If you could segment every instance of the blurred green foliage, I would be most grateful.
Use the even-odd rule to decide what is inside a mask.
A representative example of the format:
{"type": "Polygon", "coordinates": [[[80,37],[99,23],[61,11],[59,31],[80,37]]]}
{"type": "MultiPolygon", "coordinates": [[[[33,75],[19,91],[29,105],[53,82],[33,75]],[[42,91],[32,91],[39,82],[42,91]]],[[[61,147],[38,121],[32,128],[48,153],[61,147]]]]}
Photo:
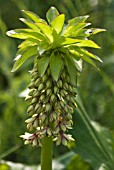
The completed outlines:
{"type": "MultiPolygon", "coordinates": [[[[24,101],[24,99],[19,97],[19,95],[27,86],[30,80],[28,72],[32,67],[33,59],[31,59],[25,64],[22,67],[19,71],[15,73],[11,73],[13,62],[19,41],[20,40],[13,40],[6,36],[6,31],[15,28],[24,27],[19,19],[22,15],[21,10],[23,9],[32,11],[36,13],[41,17],[45,19],[45,14],[49,7],[53,5],[62,13],[65,13],[66,17],[66,21],[71,18],[76,16],[89,14],[90,18],[89,19],[93,26],[93,27],[104,28],[108,31],[106,33],[98,34],[95,38],[91,37],[103,48],[94,52],[101,57],[104,62],[100,66],[101,72],[98,72],[89,65],[84,63],[83,71],[81,75],[78,79],[78,88],[80,92],[81,97],[89,116],[92,120],[96,121],[102,125],[108,127],[111,131],[113,136],[114,130],[114,108],[113,110],[114,102],[114,62],[114,24],[113,20],[114,16],[114,1],[112,0],[56,0],[42,0],[19,0],[21,1],[13,0],[0,0],[0,83],[0,149],[0,158],[1,158],[15,162],[20,162],[26,164],[37,164],[40,159],[40,149],[38,148],[37,150],[28,146],[23,146],[23,142],[19,137],[19,135],[26,131],[25,123],[24,122],[27,117],[26,112],[27,107],[24,101]]],[[[81,159],[81,158],[73,157],[71,161],[72,164],[68,164],[68,170],[72,170],[73,168],[79,170],[84,166],[86,170],[90,169],[88,165],[82,165],[85,164],[81,159]]],[[[68,149],[62,146],[58,147],[59,148],[54,147],[54,157],[58,157],[63,153],[68,151],[68,149]]],[[[74,116],[74,125],[77,120],[74,116]]],[[[76,132],[72,130],[74,135],[76,132]]],[[[114,142],[113,144],[112,144],[114,149],[114,142]]],[[[89,146],[89,140],[88,143],[89,146]]]]}

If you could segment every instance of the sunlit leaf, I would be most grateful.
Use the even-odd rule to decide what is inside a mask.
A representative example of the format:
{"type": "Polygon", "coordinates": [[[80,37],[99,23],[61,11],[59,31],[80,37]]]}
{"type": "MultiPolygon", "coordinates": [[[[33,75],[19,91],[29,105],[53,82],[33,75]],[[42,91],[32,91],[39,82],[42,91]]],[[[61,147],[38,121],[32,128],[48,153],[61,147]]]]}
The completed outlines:
{"type": "Polygon", "coordinates": [[[107,30],[105,29],[95,28],[91,28],[92,32],[92,34],[96,34],[101,32],[105,32],[107,30]]]}
{"type": "Polygon", "coordinates": [[[82,16],[76,17],[68,21],[68,24],[69,26],[76,25],[81,22],[87,21],[85,20],[90,16],[88,15],[85,16],[82,16]]]}
{"type": "Polygon", "coordinates": [[[99,70],[99,69],[93,61],[92,59],[91,59],[85,55],[81,55],[81,58],[85,61],[93,66],[98,70],[99,70]]]}
{"type": "Polygon", "coordinates": [[[47,44],[43,41],[39,43],[38,48],[37,48],[40,55],[42,55],[49,47],[49,45],[47,44]]]}
{"type": "Polygon", "coordinates": [[[37,23],[38,22],[42,22],[46,23],[46,21],[41,19],[39,16],[34,13],[30,11],[28,11],[22,10],[23,14],[24,13],[31,19],[35,22],[37,23]]]}
{"type": "Polygon", "coordinates": [[[71,26],[73,25],[68,26],[63,33],[63,34],[65,37],[69,37],[75,34],[75,32],[76,32],[80,29],[81,29],[90,25],[90,23],[80,23],[75,26],[71,26]]]}
{"type": "Polygon", "coordinates": [[[14,30],[9,31],[8,30],[7,35],[14,38],[23,39],[31,38],[38,39],[40,41],[44,40],[45,42],[45,36],[38,32],[36,32],[31,29],[16,29],[14,30]]]}
{"type": "Polygon", "coordinates": [[[56,18],[59,14],[58,10],[54,7],[51,7],[46,14],[46,17],[49,23],[51,24],[51,22],[52,22],[54,18],[56,18]]]}
{"type": "Polygon", "coordinates": [[[43,56],[38,62],[38,71],[41,77],[43,76],[49,64],[50,58],[50,56],[43,56]]]}
{"type": "Polygon", "coordinates": [[[61,56],[58,54],[52,53],[52,54],[50,58],[50,67],[51,73],[55,81],[57,81],[60,75],[61,71],[63,67],[63,62],[61,56]]]}
{"type": "Polygon", "coordinates": [[[34,47],[31,47],[26,51],[22,54],[19,54],[19,56],[17,56],[17,60],[15,62],[13,67],[12,72],[16,71],[27,59],[33,56],[38,55],[37,47],[36,46],[32,46],[34,47]]]}
{"type": "Polygon", "coordinates": [[[29,27],[35,31],[36,31],[40,32],[39,28],[35,25],[36,24],[26,19],[22,18],[19,19],[29,27]]]}
{"type": "Polygon", "coordinates": [[[77,43],[77,46],[82,47],[87,47],[96,48],[100,48],[96,43],[91,40],[84,40],[79,43],[77,43]]]}
{"type": "Polygon", "coordinates": [[[56,31],[59,35],[62,31],[64,24],[65,19],[65,15],[64,14],[60,14],[62,15],[57,16],[52,22],[51,24],[54,30],[56,30],[56,31]]]}
{"type": "Polygon", "coordinates": [[[36,24],[44,34],[50,41],[51,43],[53,41],[52,32],[52,31],[51,27],[43,23],[36,23],[36,24]]]}
{"type": "Polygon", "coordinates": [[[79,39],[77,39],[69,38],[65,38],[63,42],[63,43],[60,44],[65,46],[66,45],[74,44],[78,44],[78,43],[83,41],[79,39]]]}

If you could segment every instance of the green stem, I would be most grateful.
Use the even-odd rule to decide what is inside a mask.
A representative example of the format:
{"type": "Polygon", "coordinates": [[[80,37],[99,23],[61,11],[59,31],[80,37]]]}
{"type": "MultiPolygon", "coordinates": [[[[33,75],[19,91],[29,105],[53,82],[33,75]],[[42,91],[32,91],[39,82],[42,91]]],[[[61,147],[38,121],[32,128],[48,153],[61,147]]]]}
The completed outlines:
{"type": "Polygon", "coordinates": [[[41,158],[41,170],[52,170],[52,160],[53,146],[53,141],[52,137],[45,137],[42,142],[41,158]]]}

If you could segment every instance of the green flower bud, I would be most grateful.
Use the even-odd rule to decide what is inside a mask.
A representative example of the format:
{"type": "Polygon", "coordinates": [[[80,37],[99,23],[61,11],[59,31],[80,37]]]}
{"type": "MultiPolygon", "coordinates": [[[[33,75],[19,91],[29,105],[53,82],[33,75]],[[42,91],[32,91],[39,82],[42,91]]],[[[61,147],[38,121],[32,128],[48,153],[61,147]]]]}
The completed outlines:
{"type": "Polygon", "coordinates": [[[47,129],[47,133],[50,137],[52,134],[51,129],[48,127],[47,129]]]}
{"type": "Polygon", "coordinates": [[[67,90],[69,89],[69,86],[67,82],[66,81],[63,85],[63,88],[67,90]]]}
{"type": "Polygon", "coordinates": [[[53,102],[57,99],[56,98],[55,94],[52,94],[50,98],[51,102],[53,102]]]}
{"type": "Polygon", "coordinates": [[[33,94],[33,97],[38,97],[40,93],[39,92],[38,90],[35,90],[33,94]]]}
{"type": "Polygon", "coordinates": [[[45,106],[46,112],[50,112],[51,110],[51,106],[48,102],[45,106]]]}
{"type": "Polygon", "coordinates": [[[60,145],[61,141],[61,136],[60,134],[57,138],[56,143],[56,145],[60,145]]]}
{"type": "Polygon", "coordinates": [[[48,79],[48,75],[46,73],[42,78],[43,83],[44,82],[48,79]]]}
{"type": "Polygon", "coordinates": [[[57,82],[57,86],[60,88],[62,88],[63,82],[62,84],[62,80],[60,80],[57,82]]]}
{"type": "Polygon", "coordinates": [[[62,139],[62,143],[65,147],[66,145],[67,147],[68,143],[67,139],[63,137],[62,139]]]}
{"type": "Polygon", "coordinates": [[[34,114],[34,110],[32,110],[27,114],[30,116],[32,116],[34,114]]]}
{"type": "Polygon", "coordinates": [[[31,104],[32,104],[36,103],[38,99],[37,98],[33,98],[31,102],[31,104]]]}
{"type": "Polygon", "coordinates": [[[36,128],[37,126],[38,128],[38,123],[39,123],[37,118],[34,122],[33,126],[36,128]]]}
{"type": "Polygon", "coordinates": [[[39,91],[43,90],[44,86],[44,84],[42,82],[38,87],[38,91],[39,91]]]}
{"type": "Polygon", "coordinates": [[[39,86],[40,82],[41,82],[41,78],[37,78],[39,79],[36,79],[35,83],[35,87],[39,86]]]}
{"type": "Polygon", "coordinates": [[[36,111],[40,106],[40,105],[41,104],[37,103],[34,110],[36,111]]]}
{"type": "Polygon", "coordinates": [[[33,83],[32,81],[28,87],[30,89],[35,87],[34,81],[33,83]]]}
{"type": "Polygon", "coordinates": [[[32,124],[33,123],[28,123],[27,126],[27,130],[28,128],[31,132],[34,128],[32,124]]]}
{"type": "Polygon", "coordinates": [[[35,137],[32,142],[33,147],[34,146],[37,146],[38,144],[37,139],[35,137]]]}
{"type": "Polygon", "coordinates": [[[59,88],[56,86],[54,86],[54,92],[56,95],[59,91],[59,88]]]}
{"type": "Polygon", "coordinates": [[[47,89],[46,91],[46,95],[49,96],[52,94],[52,90],[51,89],[47,89]]]}
{"type": "Polygon", "coordinates": [[[61,123],[60,126],[63,131],[66,131],[66,129],[65,125],[61,123]]]}
{"type": "Polygon", "coordinates": [[[32,105],[31,104],[27,110],[27,113],[29,113],[29,112],[34,110],[34,106],[32,105]]]}
{"type": "Polygon", "coordinates": [[[41,103],[42,102],[45,100],[45,96],[46,95],[42,94],[39,99],[41,103]]]}
{"type": "Polygon", "coordinates": [[[29,140],[25,140],[24,144],[27,145],[31,143],[31,141],[29,140]]]}
{"type": "Polygon", "coordinates": [[[47,89],[51,87],[52,85],[52,83],[50,79],[46,82],[46,87],[47,89]]]}
{"type": "Polygon", "coordinates": [[[26,123],[30,123],[34,121],[35,119],[36,118],[32,117],[30,118],[25,121],[26,123]]]}
{"type": "Polygon", "coordinates": [[[35,89],[31,89],[28,95],[31,96],[32,96],[34,91],[35,91],[35,89]]]}

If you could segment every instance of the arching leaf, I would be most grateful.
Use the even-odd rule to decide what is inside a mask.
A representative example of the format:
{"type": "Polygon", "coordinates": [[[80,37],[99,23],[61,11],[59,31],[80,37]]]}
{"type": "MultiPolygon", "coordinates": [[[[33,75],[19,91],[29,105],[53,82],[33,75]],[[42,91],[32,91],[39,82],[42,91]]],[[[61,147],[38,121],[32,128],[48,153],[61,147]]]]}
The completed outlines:
{"type": "Polygon", "coordinates": [[[22,12],[26,14],[30,19],[37,23],[38,22],[42,22],[46,23],[46,21],[42,19],[37,15],[34,13],[30,11],[28,11],[22,10],[22,12]]]}
{"type": "Polygon", "coordinates": [[[13,67],[12,72],[16,71],[27,59],[38,54],[37,48],[38,47],[34,46],[32,47],[31,47],[26,51],[22,54],[18,54],[18,55],[15,60],[16,60],[13,67]]]}

